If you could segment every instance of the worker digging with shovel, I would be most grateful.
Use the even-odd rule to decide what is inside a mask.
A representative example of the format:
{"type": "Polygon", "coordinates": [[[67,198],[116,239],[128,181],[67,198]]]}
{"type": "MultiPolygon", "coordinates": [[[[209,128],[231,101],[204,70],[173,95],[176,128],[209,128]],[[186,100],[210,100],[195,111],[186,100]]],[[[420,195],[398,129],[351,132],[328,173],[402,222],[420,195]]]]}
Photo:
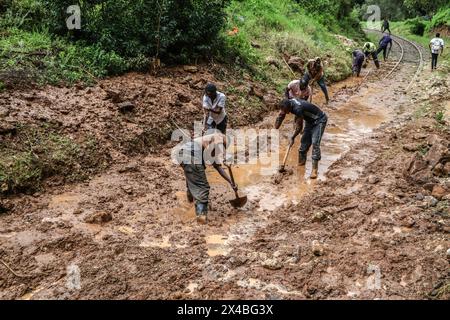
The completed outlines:
{"type": "MultiPolygon", "coordinates": [[[[312,172],[310,176],[311,179],[316,179],[318,176],[318,165],[321,158],[321,151],[320,147],[321,141],[328,119],[326,113],[324,112],[316,105],[306,101],[298,99],[284,99],[279,104],[280,112],[275,123],[275,129],[279,129],[287,114],[291,113],[295,115],[295,130],[293,134],[290,138],[290,143],[288,153],[294,142],[295,138],[303,131],[303,120],[305,121],[305,125],[301,141],[299,152],[299,165],[302,166],[306,165],[307,154],[312,144],[313,147],[312,156],[312,172]]],[[[280,172],[284,170],[284,163],[282,168],[280,168],[280,172]]],[[[285,159],[287,158],[287,153],[285,159]]]]}
{"type": "Polygon", "coordinates": [[[218,132],[213,133],[190,140],[179,147],[176,151],[177,161],[182,167],[186,178],[187,198],[189,202],[195,202],[195,209],[197,220],[207,222],[207,218],[210,186],[207,179],[205,170],[207,164],[213,166],[217,171],[231,186],[237,198],[229,202],[236,207],[242,207],[247,201],[246,197],[238,198],[238,186],[235,184],[230,165],[224,163],[224,156],[226,148],[226,136],[218,132]],[[222,163],[229,168],[230,176],[222,168],[222,163]]]}

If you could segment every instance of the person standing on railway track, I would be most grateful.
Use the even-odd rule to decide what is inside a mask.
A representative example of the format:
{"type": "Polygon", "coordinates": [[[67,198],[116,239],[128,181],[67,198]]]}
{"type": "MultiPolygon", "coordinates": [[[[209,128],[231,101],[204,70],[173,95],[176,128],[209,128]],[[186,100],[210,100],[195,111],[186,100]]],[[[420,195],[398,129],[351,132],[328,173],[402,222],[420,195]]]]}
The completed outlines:
{"type": "Polygon", "coordinates": [[[383,52],[383,57],[385,62],[386,61],[389,55],[392,48],[392,45],[393,41],[390,35],[385,34],[380,40],[379,43],[379,47],[376,53],[377,53],[377,57],[380,52],[383,52]]]}
{"type": "Polygon", "coordinates": [[[315,82],[317,82],[323,92],[327,103],[329,102],[329,97],[327,87],[325,81],[324,71],[324,67],[322,61],[320,57],[313,58],[315,59],[310,59],[307,63],[305,68],[306,72],[303,78],[307,83],[312,85],[315,82]]]}
{"type": "Polygon", "coordinates": [[[381,68],[378,60],[377,49],[374,43],[370,42],[366,42],[363,47],[364,53],[366,58],[370,58],[368,57],[371,56],[374,62],[377,69],[381,68]]]}
{"type": "Polygon", "coordinates": [[[217,171],[231,186],[237,192],[237,186],[233,183],[231,179],[221,166],[224,162],[226,146],[226,136],[218,132],[211,134],[202,136],[191,140],[175,148],[175,155],[177,163],[180,164],[184,171],[186,182],[186,194],[189,202],[195,202],[195,211],[198,222],[203,218],[207,223],[207,218],[209,199],[210,187],[206,175],[206,165],[212,165],[217,171]]]}
{"type": "Polygon", "coordinates": [[[387,17],[384,17],[384,18],[381,30],[383,33],[387,30],[389,32],[389,36],[391,34],[389,22],[387,17]]]}
{"type": "Polygon", "coordinates": [[[353,60],[353,65],[352,67],[353,75],[357,75],[358,78],[360,75],[361,69],[363,65],[365,58],[364,52],[361,50],[357,49],[352,52],[353,60]]]}
{"type": "Polygon", "coordinates": [[[307,154],[312,144],[313,147],[312,154],[312,172],[310,178],[315,180],[318,176],[318,166],[321,159],[321,151],[320,146],[327,122],[328,118],[325,112],[324,112],[317,106],[307,101],[296,99],[284,99],[279,104],[280,112],[275,123],[275,129],[279,129],[287,114],[291,113],[295,115],[295,123],[296,127],[294,132],[290,139],[291,146],[293,144],[296,137],[303,131],[299,152],[299,166],[305,166],[307,159],[307,154]],[[303,121],[305,121],[305,126],[303,130],[303,121]]]}
{"type": "Polygon", "coordinates": [[[226,97],[224,93],[217,91],[216,85],[209,83],[205,88],[205,92],[202,103],[204,114],[204,119],[203,123],[204,127],[204,131],[215,129],[219,130],[222,134],[226,134],[227,125],[228,117],[225,109],[226,97]]]}
{"type": "Polygon", "coordinates": [[[285,90],[285,98],[288,99],[294,99],[292,98],[300,99],[308,101],[312,98],[312,90],[308,83],[305,79],[302,79],[298,80],[294,80],[289,83],[285,90]]]}
{"type": "Polygon", "coordinates": [[[436,69],[437,67],[437,63],[439,54],[439,52],[442,56],[444,47],[444,42],[442,38],[440,38],[440,33],[436,33],[436,37],[431,40],[429,44],[429,47],[431,51],[432,57],[432,64],[431,69],[432,71],[436,69]]]}

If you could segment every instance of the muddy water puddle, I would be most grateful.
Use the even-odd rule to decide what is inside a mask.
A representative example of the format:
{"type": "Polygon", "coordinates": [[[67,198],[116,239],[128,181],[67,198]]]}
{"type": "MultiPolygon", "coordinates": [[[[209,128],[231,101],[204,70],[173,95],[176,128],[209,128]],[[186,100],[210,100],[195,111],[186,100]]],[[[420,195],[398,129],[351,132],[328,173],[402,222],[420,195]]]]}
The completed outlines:
{"type": "MultiPolygon", "coordinates": [[[[265,165],[267,158],[252,164],[242,164],[233,166],[233,173],[242,193],[247,195],[251,201],[259,201],[259,211],[272,211],[288,203],[298,203],[302,196],[313,189],[315,184],[314,180],[309,179],[312,163],[310,150],[307,163],[305,167],[298,166],[298,152],[301,136],[297,137],[294,145],[288,157],[286,167],[292,173],[281,179],[286,181],[287,186],[279,185],[272,183],[273,176],[278,174],[278,165],[282,163],[285,154],[287,150],[288,138],[293,130],[293,117],[288,117],[282,127],[280,133],[279,164],[270,166],[265,165]]],[[[392,111],[376,97],[381,96],[383,89],[361,89],[361,94],[349,98],[337,108],[327,110],[329,121],[323,137],[321,146],[322,154],[322,159],[319,163],[319,179],[325,180],[325,175],[329,167],[354,145],[369,137],[372,131],[383,123],[392,119],[392,111]]],[[[208,177],[212,185],[217,184],[225,184],[222,178],[212,170],[208,168],[208,177]]],[[[266,121],[274,124],[277,113],[273,113],[266,121]]],[[[346,174],[353,178],[351,167],[346,174]]]]}

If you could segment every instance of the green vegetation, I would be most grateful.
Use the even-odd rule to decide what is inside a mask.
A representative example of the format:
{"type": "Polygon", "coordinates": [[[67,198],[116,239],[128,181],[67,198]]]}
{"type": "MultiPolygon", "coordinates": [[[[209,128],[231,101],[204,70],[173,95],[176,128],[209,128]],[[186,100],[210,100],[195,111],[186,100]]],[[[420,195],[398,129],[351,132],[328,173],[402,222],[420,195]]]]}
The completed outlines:
{"type": "MultiPolygon", "coordinates": [[[[415,42],[421,45],[428,50],[429,46],[430,40],[435,37],[435,30],[431,28],[432,22],[428,21],[422,20],[416,18],[399,22],[395,22],[391,23],[391,29],[394,34],[397,34],[415,42]],[[421,23],[425,24],[425,30],[423,36],[418,35],[413,33],[414,27],[413,27],[417,20],[421,22],[421,23]]],[[[450,71],[450,50],[448,50],[448,45],[450,42],[450,37],[448,35],[440,34],[446,45],[443,54],[439,56],[438,67],[438,72],[446,74],[450,71]]]]}
{"type": "Polygon", "coordinates": [[[361,0],[356,2],[354,9],[361,20],[365,21],[371,13],[368,7],[372,5],[380,6],[382,18],[387,17],[394,22],[416,17],[428,17],[435,16],[440,9],[448,7],[448,0],[436,0],[432,1],[426,0],[361,0]]]}
{"type": "Polygon", "coordinates": [[[32,192],[38,190],[43,179],[52,176],[64,176],[67,181],[78,181],[86,178],[91,174],[105,167],[110,159],[104,156],[94,138],[88,138],[84,141],[78,142],[60,134],[48,127],[42,128],[21,126],[17,128],[17,133],[2,140],[0,144],[0,193],[32,192]]]}
{"type": "MultiPolygon", "coordinates": [[[[261,1],[257,0],[249,0],[245,1],[232,1],[227,10],[229,17],[227,27],[229,33],[225,34],[226,52],[235,52],[236,59],[242,65],[253,69],[258,74],[263,75],[280,86],[285,85],[287,80],[293,77],[287,65],[287,60],[291,56],[299,57],[300,62],[304,63],[309,59],[319,55],[325,59],[327,76],[329,80],[334,81],[342,79],[351,74],[351,55],[349,51],[351,46],[356,45],[350,40],[347,46],[335,35],[312,15],[308,15],[305,9],[295,2],[286,0],[261,1]]],[[[335,23],[335,30],[345,32],[335,23]]]]}
{"type": "Polygon", "coordinates": [[[147,71],[160,60],[166,63],[187,63],[218,57],[227,62],[234,61],[237,55],[241,65],[266,79],[272,78],[272,70],[264,62],[268,55],[272,55],[283,69],[284,62],[280,58],[282,53],[295,54],[304,59],[320,55],[328,58],[330,80],[340,79],[349,74],[350,58],[341,42],[332,34],[338,34],[353,38],[362,36],[356,16],[352,12],[353,0],[332,1],[328,0],[299,1],[291,0],[258,1],[220,0],[209,1],[193,0],[143,0],[139,1],[119,0],[78,1],[81,12],[81,30],[68,30],[66,20],[70,15],[66,9],[75,3],[71,0],[5,0],[0,5],[0,26],[3,31],[0,43],[0,78],[8,88],[19,84],[44,83],[70,85],[77,82],[91,82],[95,79],[132,70],[147,71]],[[261,41],[261,50],[255,50],[250,41],[261,41]],[[227,35],[236,25],[240,31],[233,36],[227,35]]]}
{"type": "Polygon", "coordinates": [[[10,27],[6,33],[7,36],[0,39],[0,74],[4,83],[10,86],[20,84],[25,85],[32,82],[58,84],[73,84],[80,81],[91,82],[96,78],[112,74],[122,73],[126,69],[126,65],[121,57],[113,52],[106,52],[97,45],[87,46],[78,43],[74,44],[59,38],[54,39],[45,31],[38,32],[26,31],[10,27]]]}

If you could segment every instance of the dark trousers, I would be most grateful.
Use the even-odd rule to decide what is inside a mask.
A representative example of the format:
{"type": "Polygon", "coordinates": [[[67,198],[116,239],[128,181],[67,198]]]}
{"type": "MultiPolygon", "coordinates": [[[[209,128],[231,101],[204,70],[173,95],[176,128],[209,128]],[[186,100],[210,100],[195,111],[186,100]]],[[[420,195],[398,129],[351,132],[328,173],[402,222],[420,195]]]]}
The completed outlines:
{"type": "Polygon", "coordinates": [[[195,201],[197,214],[207,211],[207,207],[209,199],[210,186],[207,179],[204,165],[190,164],[182,164],[186,180],[186,185],[188,194],[192,195],[195,201]]]}
{"type": "Polygon", "coordinates": [[[437,65],[438,58],[439,54],[438,53],[434,54],[436,53],[432,53],[432,69],[436,69],[437,65]]]}
{"type": "MultiPolygon", "coordinates": [[[[327,87],[325,82],[325,78],[323,75],[317,82],[322,91],[323,92],[326,99],[327,102],[329,99],[329,97],[327,87]]],[[[312,78],[309,74],[307,71],[303,79],[309,83],[312,78]]]]}
{"type": "Polygon", "coordinates": [[[383,52],[383,58],[385,62],[388,57],[387,56],[387,46],[382,46],[384,47],[379,47],[376,53],[378,57],[378,54],[381,52],[383,52]]]}
{"type": "Polygon", "coordinates": [[[225,135],[226,133],[227,126],[228,116],[225,116],[225,117],[221,123],[217,124],[213,121],[209,126],[208,124],[208,129],[216,129],[220,131],[221,133],[225,135]]]}
{"type": "Polygon", "coordinates": [[[354,57],[352,69],[353,73],[357,75],[359,77],[363,63],[364,63],[364,56],[359,56],[355,58],[354,57]]]}
{"type": "Polygon", "coordinates": [[[388,34],[391,34],[390,28],[388,27],[383,26],[382,29],[383,34],[386,30],[390,33],[388,34]]]}
{"type": "Polygon", "coordinates": [[[320,146],[321,142],[327,123],[328,118],[325,113],[324,116],[314,122],[306,122],[305,120],[305,125],[303,134],[301,139],[301,143],[299,153],[305,158],[311,146],[313,146],[312,155],[312,159],[317,161],[321,161],[321,151],[320,146]]]}
{"type": "Polygon", "coordinates": [[[377,52],[376,51],[371,53],[367,52],[365,53],[366,57],[367,57],[371,56],[378,70],[379,67],[380,69],[380,64],[379,64],[377,52]]]}

